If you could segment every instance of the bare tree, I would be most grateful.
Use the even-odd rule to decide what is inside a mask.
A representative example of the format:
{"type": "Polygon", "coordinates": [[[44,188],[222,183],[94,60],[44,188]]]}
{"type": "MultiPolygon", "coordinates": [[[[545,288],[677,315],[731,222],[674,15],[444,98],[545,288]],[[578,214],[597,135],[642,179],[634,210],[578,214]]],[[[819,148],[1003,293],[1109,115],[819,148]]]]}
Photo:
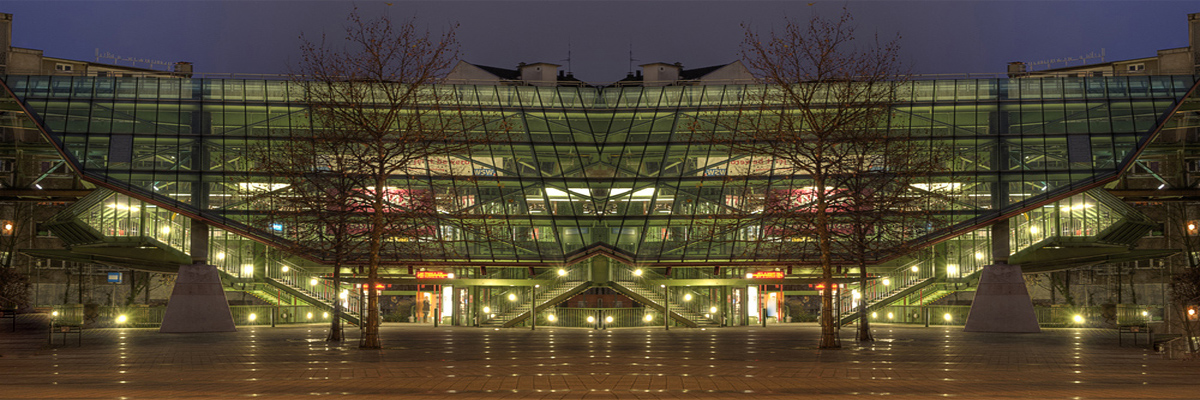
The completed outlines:
{"type": "Polygon", "coordinates": [[[304,39],[302,60],[293,76],[308,109],[312,130],[292,133],[300,138],[285,146],[297,157],[291,189],[319,202],[294,205],[292,218],[325,219],[327,231],[310,229],[293,235],[326,242],[334,263],[348,262],[366,266],[368,292],[367,313],[361,347],[380,348],[377,285],[380,267],[385,261],[445,258],[454,251],[441,238],[441,228],[453,214],[445,205],[456,196],[433,181],[456,175],[447,162],[455,155],[468,154],[473,146],[486,142],[486,135],[472,130],[480,119],[458,108],[454,91],[436,86],[453,65],[458,51],[453,28],[438,36],[417,28],[412,20],[396,25],[389,18],[365,19],[355,12],[349,16],[344,40],[332,43],[304,39]]]}
{"type": "Polygon", "coordinates": [[[1196,324],[1188,314],[1189,308],[1200,306],[1200,268],[1189,268],[1172,276],[1169,286],[1172,303],[1166,307],[1176,312],[1184,333],[1188,351],[1193,354],[1200,352],[1196,342],[1196,324]]]}
{"type": "MultiPolygon", "coordinates": [[[[873,135],[863,135],[847,145],[851,150],[841,173],[831,177],[835,203],[834,253],[838,261],[857,266],[859,274],[859,288],[866,289],[869,283],[867,266],[871,261],[903,255],[915,250],[918,238],[943,228],[950,221],[933,210],[945,209],[962,183],[948,181],[950,148],[917,136],[907,130],[885,130],[873,135]]],[[[867,314],[867,300],[865,296],[858,303],[859,323],[857,337],[859,341],[872,341],[867,314]]]]}
{"type": "MultiPolygon", "coordinates": [[[[882,44],[876,39],[860,48],[848,11],[835,19],[813,18],[805,24],[788,20],[780,31],[761,36],[748,28],[742,47],[743,59],[758,81],[766,86],[748,108],[731,121],[724,122],[727,134],[715,134],[718,143],[730,147],[733,153],[769,159],[775,166],[762,193],[765,199],[762,212],[752,217],[762,222],[766,236],[778,238],[760,247],[760,251],[774,252],[776,258],[799,260],[816,259],[822,269],[822,279],[826,288],[832,288],[835,269],[839,264],[835,242],[839,235],[838,215],[859,208],[875,208],[867,199],[854,199],[853,191],[867,189],[836,187],[851,182],[876,163],[878,156],[866,149],[881,142],[890,110],[904,76],[898,58],[897,39],[882,44]]],[[[833,313],[832,290],[823,290],[821,320],[823,325],[820,348],[840,348],[833,313]]],[[[880,193],[887,191],[886,186],[878,186],[880,193]]]]}

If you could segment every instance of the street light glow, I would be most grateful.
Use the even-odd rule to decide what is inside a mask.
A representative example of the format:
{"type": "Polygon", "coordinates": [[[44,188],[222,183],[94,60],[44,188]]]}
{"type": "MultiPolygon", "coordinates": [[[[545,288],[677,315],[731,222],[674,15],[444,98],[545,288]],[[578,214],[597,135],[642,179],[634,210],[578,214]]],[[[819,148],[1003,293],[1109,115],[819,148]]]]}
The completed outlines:
{"type": "Polygon", "coordinates": [[[612,316],[608,316],[604,318],[606,323],[610,323],[613,322],[613,318],[612,316]]]}
{"type": "Polygon", "coordinates": [[[642,269],[635,269],[632,273],[636,276],[642,276],[643,272],[642,269]]]}
{"type": "Polygon", "coordinates": [[[595,318],[592,316],[588,316],[587,318],[587,322],[590,324],[595,322],[595,318]]]}
{"type": "Polygon", "coordinates": [[[515,301],[517,300],[517,296],[515,294],[511,293],[509,295],[508,293],[507,299],[510,301],[515,301]]]}
{"type": "Polygon", "coordinates": [[[564,269],[560,268],[557,272],[558,276],[565,276],[567,273],[568,272],[564,269]]]}
{"type": "Polygon", "coordinates": [[[652,322],[653,320],[653,315],[651,314],[646,314],[644,317],[644,321],[648,322],[652,322]]]}
{"type": "Polygon", "coordinates": [[[714,314],[717,313],[718,309],[717,307],[713,306],[712,308],[711,306],[709,312],[714,314]]]}
{"type": "Polygon", "coordinates": [[[556,316],[553,314],[548,314],[547,316],[547,320],[550,322],[555,322],[556,320],[556,316]]]}
{"type": "Polygon", "coordinates": [[[952,321],[952,315],[949,313],[945,313],[943,317],[945,321],[952,321]]]}
{"type": "Polygon", "coordinates": [[[1082,315],[1079,315],[1077,314],[1073,316],[1073,319],[1075,323],[1083,323],[1084,321],[1084,319],[1082,315]]]}
{"type": "Polygon", "coordinates": [[[255,321],[257,316],[256,315],[255,313],[250,313],[248,317],[249,321],[255,321]]]}
{"type": "Polygon", "coordinates": [[[122,324],[126,323],[128,319],[126,315],[122,314],[123,315],[118,315],[116,319],[116,323],[121,324],[122,324]]]}
{"type": "Polygon", "coordinates": [[[683,300],[686,301],[690,301],[692,298],[692,294],[690,293],[688,293],[683,296],[683,300]]]}

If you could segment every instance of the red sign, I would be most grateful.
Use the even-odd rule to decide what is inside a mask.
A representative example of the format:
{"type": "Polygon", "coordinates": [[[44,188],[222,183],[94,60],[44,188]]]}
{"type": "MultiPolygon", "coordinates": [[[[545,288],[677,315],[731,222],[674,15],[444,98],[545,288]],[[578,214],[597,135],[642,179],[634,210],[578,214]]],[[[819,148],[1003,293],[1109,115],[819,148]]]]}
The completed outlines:
{"type": "Polygon", "coordinates": [[[751,279],[783,279],[785,275],[782,271],[757,271],[751,274],[751,279]]]}
{"type": "Polygon", "coordinates": [[[447,279],[450,277],[448,273],[441,271],[418,271],[415,276],[419,279],[447,279]]]}

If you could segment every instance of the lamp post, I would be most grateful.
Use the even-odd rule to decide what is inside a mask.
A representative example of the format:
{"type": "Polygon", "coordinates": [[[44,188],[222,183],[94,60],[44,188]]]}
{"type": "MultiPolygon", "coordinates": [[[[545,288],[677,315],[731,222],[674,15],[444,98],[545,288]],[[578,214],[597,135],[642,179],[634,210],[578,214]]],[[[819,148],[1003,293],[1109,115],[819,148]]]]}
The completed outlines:
{"type": "Polygon", "coordinates": [[[535,284],[531,289],[530,300],[531,298],[530,311],[530,324],[531,330],[536,330],[536,289],[541,286],[535,284]]]}
{"type": "Polygon", "coordinates": [[[666,288],[665,283],[659,287],[663,288],[664,298],[664,302],[663,306],[664,312],[664,330],[669,330],[670,320],[669,301],[670,303],[669,294],[669,289],[666,288]]]}

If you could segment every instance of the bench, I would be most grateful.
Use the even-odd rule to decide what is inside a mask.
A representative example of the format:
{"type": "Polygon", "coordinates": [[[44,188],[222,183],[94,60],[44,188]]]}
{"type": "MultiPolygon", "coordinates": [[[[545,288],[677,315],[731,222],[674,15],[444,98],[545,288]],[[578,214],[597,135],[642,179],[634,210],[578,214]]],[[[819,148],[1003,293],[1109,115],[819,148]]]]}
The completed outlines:
{"type": "Polygon", "coordinates": [[[1122,346],[1122,340],[1124,335],[1129,334],[1133,335],[1133,344],[1138,346],[1138,336],[1141,332],[1147,335],[1147,346],[1151,345],[1151,339],[1153,336],[1151,332],[1145,324],[1132,324],[1130,325],[1119,325],[1117,330],[1118,336],[1118,345],[1122,346]]]}
{"type": "Polygon", "coordinates": [[[63,346],[67,344],[67,335],[72,334],[77,335],[77,345],[82,346],[82,338],[83,326],[80,324],[56,324],[52,321],[50,325],[49,336],[49,341],[50,345],[54,344],[53,337],[55,333],[61,334],[63,346]]]}
{"type": "Polygon", "coordinates": [[[14,308],[7,308],[3,309],[0,309],[0,320],[5,319],[12,319],[12,331],[14,332],[16,331],[17,321],[16,322],[17,310],[14,308]]]}

